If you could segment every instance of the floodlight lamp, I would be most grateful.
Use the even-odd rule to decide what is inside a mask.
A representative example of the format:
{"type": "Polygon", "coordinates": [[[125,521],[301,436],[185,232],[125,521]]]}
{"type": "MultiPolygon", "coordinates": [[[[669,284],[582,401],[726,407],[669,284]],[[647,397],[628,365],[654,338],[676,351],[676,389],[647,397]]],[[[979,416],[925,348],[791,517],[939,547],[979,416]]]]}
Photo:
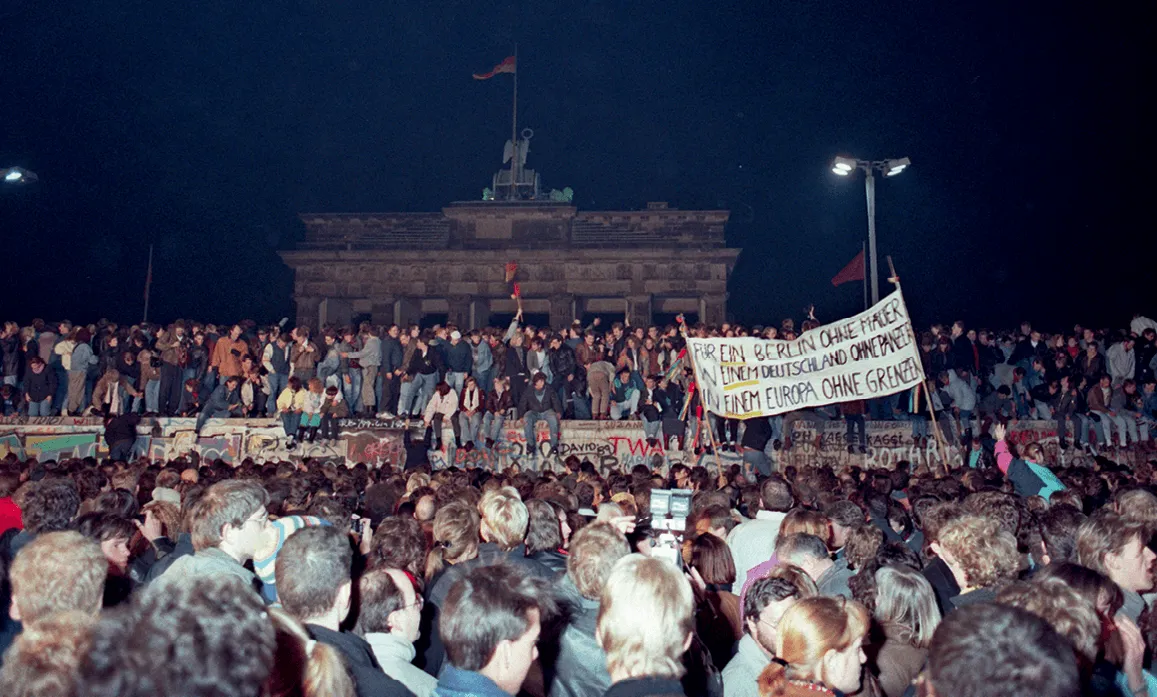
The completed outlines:
{"type": "Polygon", "coordinates": [[[894,176],[902,172],[905,168],[911,164],[910,159],[906,157],[901,158],[885,160],[885,166],[887,170],[885,176],[894,176]]]}
{"type": "Polygon", "coordinates": [[[857,161],[855,159],[841,156],[836,156],[833,162],[833,172],[840,175],[845,176],[855,169],[857,165],[857,161]]]}
{"type": "Polygon", "coordinates": [[[4,183],[21,184],[38,180],[38,178],[36,174],[20,167],[12,167],[5,169],[0,169],[0,174],[2,174],[4,183]]]}

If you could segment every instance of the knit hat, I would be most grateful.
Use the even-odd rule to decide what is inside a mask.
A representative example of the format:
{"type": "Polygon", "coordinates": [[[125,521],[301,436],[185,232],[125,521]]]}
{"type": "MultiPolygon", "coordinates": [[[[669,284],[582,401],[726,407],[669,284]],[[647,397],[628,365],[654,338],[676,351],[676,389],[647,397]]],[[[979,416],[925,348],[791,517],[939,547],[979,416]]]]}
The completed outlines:
{"type": "Polygon", "coordinates": [[[458,330],[455,330],[451,332],[450,337],[452,340],[457,340],[461,339],[462,335],[461,334],[458,330]]]}

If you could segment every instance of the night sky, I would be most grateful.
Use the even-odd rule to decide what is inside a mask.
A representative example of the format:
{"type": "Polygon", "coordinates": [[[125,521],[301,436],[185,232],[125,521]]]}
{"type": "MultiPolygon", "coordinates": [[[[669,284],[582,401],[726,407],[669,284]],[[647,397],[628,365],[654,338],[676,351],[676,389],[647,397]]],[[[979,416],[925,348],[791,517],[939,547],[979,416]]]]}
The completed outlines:
{"type": "Polygon", "coordinates": [[[636,209],[658,199],[682,209],[729,207],[728,243],[744,250],[731,282],[730,312],[742,322],[778,321],[815,301],[821,320],[854,313],[863,301],[858,283],[832,288],[830,278],[858,252],[867,230],[862,177],[842,180],[828,171],[832,155],[912,158],[901,177],[878,181],[878,247],[897,261],[916,320],[1009,326],[1024,318],[1052,330],[1081,323],[1122,326],[1136,310],[1153,314],[1155,116],[1155,36],[1152,3],[1062,3],[816,2],[505,2],[271,1],[0,0],[0,86],[3,96],[0,166],[21,165],[39,174],[38,184],[0,188],[1,319],[140,320],[148,244],[157,244],[151,319],[275,320],[291,313],[292,275],[275,254],[303,236],[297,212],[435,211],[452,200],[477,199],[497,168],[509,130],[510,75],[473,81],[519,45],[520,124],[535,129],[529,160],[549,188],[573,187],[579,209],[636,209]]]}

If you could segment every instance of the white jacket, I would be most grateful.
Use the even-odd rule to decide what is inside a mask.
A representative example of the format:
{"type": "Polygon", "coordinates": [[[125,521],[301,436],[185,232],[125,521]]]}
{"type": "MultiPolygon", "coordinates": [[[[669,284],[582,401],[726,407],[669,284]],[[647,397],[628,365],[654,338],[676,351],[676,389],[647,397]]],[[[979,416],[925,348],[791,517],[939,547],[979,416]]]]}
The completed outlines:
{"type": "Polygon", "coordinates": [[[445,419],[451,416],[458,410],[458,397],[455,391],[451,388],[444,397],[436,390],[430,400],[424,413],[424,419],[428,422],[432,421],[435,414],[442,414],[445,419]]]}
{"type": "Polygon", "coordinates": [[[1118,385],[1126,379],[1134,378],[1136,356],[1133,350],[1125,351],[1124,342],[1119,342],[1112,345],[1107,352],[1108,371],[1112,377],[1114,386],[1118,385]]]}

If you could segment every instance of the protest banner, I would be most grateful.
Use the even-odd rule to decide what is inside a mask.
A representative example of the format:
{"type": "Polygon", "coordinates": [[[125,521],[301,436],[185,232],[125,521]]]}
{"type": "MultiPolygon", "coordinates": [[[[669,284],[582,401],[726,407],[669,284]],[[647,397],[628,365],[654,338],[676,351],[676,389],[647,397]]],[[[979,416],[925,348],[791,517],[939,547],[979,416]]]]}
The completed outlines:
{"type": "Polygon", "coordinates": [[[869,309],[853,317],[811,329],[792,341],[759,339],[754,337],[689,339],[689,354],[693,360],[705,409],[723,417],[743,419],[768,416],[835,403],[879,397],[906,390],[922,382],[924,375],[919,350],[901,292],[899,288],[869,309]]]}

